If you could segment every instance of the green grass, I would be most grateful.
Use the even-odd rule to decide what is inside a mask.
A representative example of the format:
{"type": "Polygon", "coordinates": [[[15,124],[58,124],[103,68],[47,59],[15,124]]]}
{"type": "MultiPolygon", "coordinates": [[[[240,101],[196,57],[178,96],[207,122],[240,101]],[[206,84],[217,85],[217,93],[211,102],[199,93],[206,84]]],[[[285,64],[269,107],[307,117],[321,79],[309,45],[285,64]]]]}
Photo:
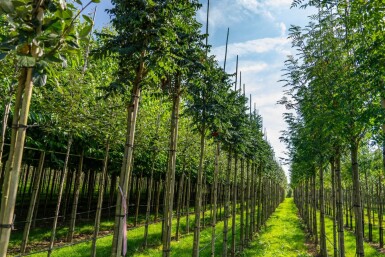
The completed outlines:
{"type": "MultiPolygon", "coordinates": [[[[345,256],[348,257],[355,257],[356,255],[356,241],[355,237],[353,233],[345,230],[344,234],[345,236],[345,256]]],[[[333,256],[333,224],[332,219],[326,216],[325,217],[325,223],[327,242],[327,248],[329,256],[333,256]]],[[[379,257],[383,256],[385,257],[385,254],[380,253],[374,248],[367,243],[365,241],[364,246],[365,257],[379,257]]],[[[319,211],[317,214],[318,225],[319,227],[319,211]]]]}
{"type": "MultiPolygon", "coordinates": [[[[250,248],[246,249],[241,256],[256,256],[277,257],[281,256],[294,257],[308,257],[307,248],[305,244],[306,239],[299,220],[297,216],[297,211],[292,198],[288,198],[280,205],[275,213],[271,216],[261,234],[255,241],[251,242],[250,248]]],[[[128,231],[128,252],[127,256],[142,257],[155,256],[162,256],[162,248],[160,239],[161,235],[161,223],[149,225],[149,239],[150,249],[143,250],[141,247],[143,241],[144,227],[141,227],[128,231]]],[[[188,257],[192,255],[193,239],[194,235],[191,229],[189,235],[182,235],[179,241],[172,241],[171,246],[171,255],[179,257],[188,257]]],[[[69,247],[54,250],[52,256],[57,257],[78,257],[90,255],[91,242],[85,242],[69,247]]],[[[200,256],[210,256],[211,248],[211,227],[208,226],[201,231],[200,248],[200,256]]],[[[110,256],[112,236],[110,235],[97,240],[97,256],[110,256]]],[[[222,256],[223,232],[223,220],[217,223],[216,229],[215,256],[222,256]]],[[[229,220],[228,247],[230,247],[231,239],[231,217],[229,220]]],[[[181,220],[181,232],[184,233],[185,229],[185,216],[181,220]]],[[[237,232],[236,239],[238,247],[240,238],[239,233],[240,227],[238,225],[236,231],[237,232]]],[[[46,252],[32,255],[36,257],[46,257],[46,252]]],[[[190,215],[190,224],[193,225],[194,219],[194,215],[190,215]]],[[[237,215],[236,220],[237,224],[240,224],[240,215],[237,215]]],[[[175,228],[173,228],[173,234],[175,234],[175,228]]]]}
{"type": "MultiPolygon", "coordinates": [[[[128,252],[127,256],[157,256],[157,254],[161,255],[161,238],[162,222],[149,225],[149,234],[148,241],[150,249],[143,251],[142,247],[144,231],[144,227],[140,227],[129,230],[127,234],[127,240],[128,252]]],[[[91,242],[83,242],[75,245],[54,250],[52,256],[57,257],[71,257],[90,256],[91,242]]],[[[182,237],[182,239],[178,242],[173,241],[172,246],[173,254],[179,252],[180,252],[181,256],[191,256],[193,232],[190,228],[190,234],[182,237]],[[183,255],[188,247],[190,247],[187,255],[183,255]],[[189,241],[191,241],[191,247],[189,245],[189,241]]],[[[97,256],[109,256],[111,251],[112,235],[108,235],[97,240],[97,256]]],[[[186,232],[186,218],[184,215],[181,219],[180,225],[181,233],[186,232]]],[[[202,242],[205,242],[205,239],[210,239],[209,235],[207,235],[206,229],[202,233],[202,242]]],[[[192,213],[190,216],[190,226],[193,227],[195,217],[192,213]]],[[[41,253],[33,254],[34,257],[42,257],[47,255],[47,252],[41,253]]],[[[208,220],[210,211],[207,211],[205,219],[208,220]]],[[[176,219],[174,219],[172,224],[176,224],[176,219]]],[[[173,227],[173,234],[175,234],[175,227],[173,227]]]]}
{"type": "Polygon", "coordinates": [[[286,198],[284,202],[280,205],[267,222],[265,228],[257,239],[251,243],[250,247],[244,251],[243,256],[283,257],[306,257],[311,255],[307,253],[308,250],[305,244],[306,240],[306,236],[302,228],[301,222],[297,216],[297,209],[293,201],[293,198],[286,198]]]}

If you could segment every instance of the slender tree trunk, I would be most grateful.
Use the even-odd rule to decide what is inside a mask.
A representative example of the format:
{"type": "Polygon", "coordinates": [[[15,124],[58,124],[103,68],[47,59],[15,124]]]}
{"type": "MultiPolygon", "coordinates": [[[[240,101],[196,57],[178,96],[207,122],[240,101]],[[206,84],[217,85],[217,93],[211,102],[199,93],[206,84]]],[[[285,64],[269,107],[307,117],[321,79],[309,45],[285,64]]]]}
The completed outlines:
{"type": "Polygon", "coordinates": [[[142,178],[143,174],[141,171],[140,177],[137,178],[136,189],[136,205],[134,225],[136,227],[138,223],[138,219],[140,204],[141,194],[142,188],[141,183],[142,185],[142,178]]]}
{"type": "Polygon", "coordinates": [[[250,243],[254,238],[254,232],[256,232],[256,209],[257,201],[256,199],[257,195],[257,191],[256,176],[258,167],[256,163],[253,163],[251,170],[251,181],[249,185],[248,186],[248,193],[250,200],[250,222],[249,239],[250,243]]]}
{"type": "Polygon", "coordinates": [[[379,233],[379,242],[380,248],[383,248],[384,244],[383,237],[383,206],[382,197],[383,199],[382,190],[382,174],[380,174],[378,180],[378,215],[379,233]]]}
{"type": "Polygon", "coordinates": [[[217,209],[218,189],[218,182],[219,168],[220,148],[220,142],[218,141],[216,142],[215,159],[214,175],[213,184],[213,205],[212,210],[213,208],[212,218],[212,222],[211,227],[212,225],[211,242],[211,257],[215,257],[215,250],[216,230],[217,209]]]}
{"type": "Polygon", "coordinates": [[[258,187],[257,192],[258,190],[257,202],[258,200],[257,207],[257,231],[259,231],[262,225],[262,164],[260,164],[259,168],[259,172],[257,173],[258,181],[258,187]]]}
{"type": "MultiPolygon", "coordinates": [[[[181,212],[181,208],[183,211],[181,204],[182,206],[182,199],[184,188],[183,189],[184,181],[184,173],[182,173],[181,177],[180,177],[178,190],[177,203],[177,217],[176,234],[176,241],[179,241],[180,231],[180,224],[181,212]]],[[[183,169],[184,171],[184,168],[183,169]]]]}
{"type": "Polygon", "coordinates": [[[305,183],[305,189],[304,187],[305,192],[304,207],[304,219],[307,229],[310,230],[309,227],[310,227],[309,216],[310,218],[309,211],[309,205],[308,207],[309,199],[309,190],[308,188],[309,180],[307,177],[305,183]]]}
{"type": "Polygon", "coordinates": [[[335,176],[335,162],[333,158],[330,163],[331,165],[331,172],[332,192],[332,198],[331,196],[332,204],[332,209],[333,229],[333,249],[334,257],[338,257],[337,238],[337,222],[336,203],[336,192],[335,185],[336,181],[335,176]]]}
{"type": "Polygon", "coordinates": [[[0,209],[3,210],[0,214],[0,223],[2,226],[0,229],[0,256],[6,256],[11,230],[13,225],[15,202],[16,202],[17,188],[19,178],[24,146],[27,126],[27,122],[32,95],[33,86],[32,79],[32,68],[23,68],[22,71],[23,75],[19,79],[18,93],[16,97],[13,125],[13,129],[11,139],[11,145],[3,183],[1,205],[0,209]]]}
{"type": "Polygon", "coordinates": [[[320,188],[319,192],[320,210],[320,244],[321,256],[323,257],[327,257],[328,255],[326,247],[326,240],[325,221],[325,208],[324,189],[324,171],[322,165],[321,165],[319,171],[320,175],[320,188]]]}
{"type": "Polygon", "coordinates": [[[19,193],[22,193],[21,206],[20,205],[21,212],[21,216],[24,208],[24,202],[26,190],[28,183],[29,177],[31,174],[31,183],[29,184],[32,184],[32,179],[35,168],[36,167],[32,167],[32,169],[30,164],[28,164],[27,167],[25,174],[24,179],[21,180],[23,184],[19,185],[20,191],[19,193]],[[30,171],[32,170],[32,172],[30,171]]]}
{"type": "MultiPolygon", "coordinates": [[[[141,89],[139,84],[142,79],[142,77],[144,66],[144,62],[140,62],[138,71],[132,91],[131,103],[128,107],[127,129],[125,149],[121,170],[119,182],[119,186],[121,189],[125,198],[127,198],[129,190],[129,185],[131,177],[132,162],[133,156],[135,131],[137,118],[138,114],[141,89]]],[[[122,203],[122,197],[121,193],[117,193],[117,197],[113,239],[112,246],[111,257],[118,257],[122,256],[125,244],[123,236],[127,228],[122,225],[126,223],[125,222],[127,211],[124,207],[122,203]]],[[[145,55],[142,53],[142,57],[145,55]]]]}
{"type": "Polygon", "coordinates": [[[144,234],[143,248],[146,249],[148,244],[148,229],[150,220],[151,204],[151,200],[153,184],[153,177],[155,161],[155,158],[153,158],[153,160],[150,174],[150,178],[149,182],[147,199],[146,214],[146,220],[144,234]]]}
{"type": "Polygon", "coordinates": [[[358,142],[351,142],[351,160],[352,164],[353,184],[353,206],[355,213],[356,240],[356,251],[357,257],[364,257],[363,234],[363,224],[362,226],[363,219],[363,215],[361,205],[360,182],[358,164],[358,142]]]}
{"type": "Polygon", "coordinates": [[[157,222],[158,220],[159,209],[160,201],[160,196],[162,189],[162,182],[163,182],[161,178],[160,181],[158,183],[157,189],[156,206],[155,210],[154,221],[157,222]]]}
{"type": "Polygon", "coordinates": [[[252,228],[252,215],[249,214],[253,212],[250,211],[251,204],[250,203],[251,199],[250,194],[250,184],[252,183],[252,179],[250,171],[252,170],[253,163],[250,163],[250,160],[247,160],[246,176],[245,181],[246,179],[246,189],[245,187],[246,193],[246,216],[245,235],[245,242],[244,247],[246,247],[248,246],[251,239],[252,232],[251,234],[252,228]]]}
{"type": "MultiPolygon", "coordinates": [[[[383,237],[383,230],[384,232],[383,225],[383,207],[382,184],[382,180],[383,176],[385,173],[385,140],[382,144],[382,174],[379,175],[379,196],[378,203],[379,231],[379,243],[381,248],[383,248],[384,244],[383,237]]],[[[383,110],[384,112],[385,110],[385,98],[381,96],[381,106],[383,110]]],[[[385,123],[383,124],[382,125],[382,133],[385,134],[385,123]]]]}
{"type": "Polygon", "coordinates": [[[170,250],[172,227],[173,205],[174,196],[175,180],[176,158],[177,145],[178,133],[178,124],[180,99],[181,87],[181,78],[179,74],[176,77],[175,87],[173,97],[173,103],[171,121],[170,146],[169,155],[168,170],[166,178],[164,197],[163,235],[162,241],[163,243],[163,257],[169,257],[171,249],[170,250]]]}
{"type": "Polygon", "coordinates": [[[71,214],[69,230],[67,238],[67,242],[72,242],[74,234],[76,221],[78,204],[80,188],[81,180],[82,182],[83,172],[83,166],[84,152],[83,150],[79,160],[79,162],[78,169],[77,169],[75,181],[74,196],[71,214]]]}
{"type": "Polygon", "coordinates": [[[49,194],[50,187],[52,191],[52,187],[55,175],[56,174],[54,170],[52,169],[50,169],[49,173],[49,177],[46,189],[45,201],[44,205],[44,209],[43,213],[45,217],[46,213],[46,209],[48,202],[48,196],[50,193],[49,194]]]}
{"type": "Polygon", "coordinates": [[[187,201],[186,210],[186,234],[188,235],[190,232],[190,213],[190,207],[191,189],[191,167],[189,170],[187,190],[187,198],[186,203],[187,201]]]}
{"type": "Polygon", "coordinates": [[[335,171],[336,179],[336,186],[337,200],[336,204],[337,212],[338,234],[339,250],[339,257],[345,257],[345,250],[344,235],[344,231],[343,210],[343,195],[341,177],[340,160],[340,156],[338,152],[337,151],[336,158],[336,167],[335,171]]]}
{"type": "Polygon", "coordinates": [[[241,182],[240,189],[241,193],[240,206],[240,251],[242,252],[244,247],[245,239],[245,224],[244,220],[245,204],[245,189],[244,185],[245,181],[245,161],[243,157],[241,160],[241,182]]]}
{"type": "Polygon", "coordinates": [[[38,196],[41,177],[43,170],[44,163],[45,157],[45,152],[41,152],[40,156],[39,165],[37,170],[36,177],[34,182],[32,194],[29,208],[25,225],[23,235],[21,247],[20,253],[24,254],[28,243],[28,239],[32,220],[36,203],[37,198],[38,196]]]}
{"type": "Polygon", "coordinates": [[[371,202],[369,192],[368,177],[367,170],[365,170],[365,179],[366,195],[365,199],[366,201],[367,212],[367,216],[369,224],[368,223],[369,235],[369,242],[371,242],[373,241],[372,234],[372,225],[373,227],[371,216],[371,202]]]}
{"type": "Polygon", "coordinates": [[[7,124],[10,111],[11,103],[11,98],[12,100],[11,96],[6,104],[5,103],[4,110],[4,114],[2,120],[2,128],[0,138],[0,180],[2,177],[2,173],[3,161],[2,163],[4,148],[5,140],[5,136],[7,128],[7,124]]]}
{"type": "Polygon", "coordinates": [[[203,168],[204,156],[205,144],[205,130],[206,132],[205,124],[203,124],[201,130],[200,152],[200,159],[197,177],[197,183],[195,201],[195,218],[194,235],[193,248],[193,252],[192,256],[194,257],[198,257],[199,255],[199,244],[200,236],[201,222],[200,215],[202,204],[202,192],[203,168]]]}
{"type": "Polygon", "coordinates": [[[53,224],[51,235],[50,243],[48,251],[48,257],[51,256],[55,239],[56,235],[57,224],[58,220],[61,202],[65,183],[66,175],[67,175],[69,159],[70,151],[73,140],[71,135],[69,135],[69,137],[67,147],[67,151],[65,159],[64,167],[63,172],[60,183],[58,197],[56,209],[53,224]]]}
{"type": "Polygon", "coordinates": [[[63,219],[62,218],[63,223],[65,222],[67,213],[67,206],[70,199],[70,195],[72,187],[73,173],[73,171],[69,170],[67,174],[67,177],[64,194],[64,200],[62,213],[63,219]]]}
{"type": "Polygon", "coordinates": [[[239,155],[235,154],[235,160],[234,173],[233,190],[232,195],[233,193],[232,206],[232,232],[231,251],[231,256],[234,257],[235,257],[236,251],[236,219],[237,199],[237,182],[238,162],[238,156],[239,155]]]}
{"type": "Polygon", "coordinates": [[[100,225],[100,221],[103,203],[104,187],[105,179],[107,175],[107,170],[109,153],[110,143],[108,137],[107,139],[105,152],[105,156],[103,162],[103,166],[99,187],[99,191],[98,200],[95,218],[94,232],[93,235],[91,251],[91,256],[94,257],[96,256],[96,245],[97,237],[99,233],[100,225]]]}
{"type": "Polygon", "coordinates": [[[223,238],[223,242],[222,257],[227,257],[228,248],[227,244],[228,240],[228,220],[230,217],[230,184],[231,164],[231,150],[230,148],[228,155],[228,162],[226,176],[225,189],[225,193],[224,214],[224,219],[223,238]]]}
{"type": "Polygon", "coordinates": [[[317,222],[317,203],[316,186],[316,175],[315,175],[313,176],[312,177],[312,182],[313,198],[313,228],[315,239],[314,237],[315,245],[319,244],[318,243],[318,239],[317,222]]]}

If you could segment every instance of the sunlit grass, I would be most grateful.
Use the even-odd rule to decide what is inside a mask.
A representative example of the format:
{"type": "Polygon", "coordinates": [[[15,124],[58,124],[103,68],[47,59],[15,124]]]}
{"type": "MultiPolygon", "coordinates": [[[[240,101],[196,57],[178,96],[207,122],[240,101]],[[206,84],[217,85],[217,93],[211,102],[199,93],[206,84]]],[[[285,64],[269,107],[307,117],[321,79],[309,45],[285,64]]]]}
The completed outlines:
{"type": "MultiPolygon", "coordinates": [[[[353,233],[345,230],[345,256],[348,257],[355,257],[356,255],[356,241],[355,237],[353,233]]],[[[327,249],[329,256],[333,256],[333,224],[332,219],[326,216],[325,219],[325,223],[327,242],[327,249]]],[[[365,256],[368,257],[376,257],[385,256],[385,254],[380,253],[374,248],[367,243],[364,243],[364,248],[365,256]]],[[[319,227],[319,212],[317,215],[318,225],[319,227]]]]}
{"type": "Polygon", "coordinates": [[[286,198],[284,202],[277,208],[275,213],[267,221],[265,229],[262,230],[258,238],[252,242],[250,248],[245,250],[242,256],[284,257],[303,257],[312,256],[307,253],[308,250],[305,244],[306,240],[306,236],[302,228],[301,222],[297,216],[297,209],[293,201],[293,198],[286,198]]]}

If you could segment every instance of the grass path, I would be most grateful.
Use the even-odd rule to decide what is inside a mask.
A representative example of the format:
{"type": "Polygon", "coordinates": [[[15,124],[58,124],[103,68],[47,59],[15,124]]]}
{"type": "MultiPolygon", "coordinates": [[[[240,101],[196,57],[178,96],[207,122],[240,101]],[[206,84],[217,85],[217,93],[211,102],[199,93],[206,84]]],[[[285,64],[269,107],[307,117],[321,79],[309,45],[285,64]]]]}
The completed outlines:
{"type": "Polygon", "coordinates": [[[297,215],[297,209],[292,198],[287,198],[280,205],[269,219],[267,222],[266,227],[258,237],[251,244],[250,248],[245,250],[242,256],[284,257],[307,257],[312,255],[307,253],[308,250],[305,244],[306,240],[305,232],[303,231],[301,223],[297,215]]]}

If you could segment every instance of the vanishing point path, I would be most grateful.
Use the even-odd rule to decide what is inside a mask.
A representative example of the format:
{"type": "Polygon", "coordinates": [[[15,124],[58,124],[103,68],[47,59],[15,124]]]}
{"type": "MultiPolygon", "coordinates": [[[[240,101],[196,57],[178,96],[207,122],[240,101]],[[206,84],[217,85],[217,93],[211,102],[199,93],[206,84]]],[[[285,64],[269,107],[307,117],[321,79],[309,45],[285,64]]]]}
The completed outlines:
{"type": "Polygon", "coordinates": [[[243,256],[283,257],[302,257],[313,256],[308,253],[308,249],[306,245],[306,236],[301,224],[301,222],[297,214],[297,209],[292,198],[286,198],[279,206],[266,223],[266,227],[262,230],[260,235],[252,242],[250,248],[246,249],[243,256]]]}

